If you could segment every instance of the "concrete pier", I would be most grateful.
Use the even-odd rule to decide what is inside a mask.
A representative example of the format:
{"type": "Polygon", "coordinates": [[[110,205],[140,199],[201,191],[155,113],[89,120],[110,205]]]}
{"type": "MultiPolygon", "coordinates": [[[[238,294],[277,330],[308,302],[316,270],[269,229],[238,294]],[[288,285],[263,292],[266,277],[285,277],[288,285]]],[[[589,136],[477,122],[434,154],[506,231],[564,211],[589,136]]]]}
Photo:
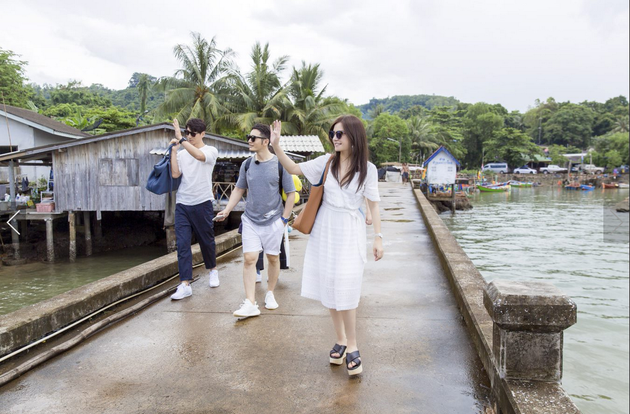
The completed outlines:
{"type": "MultiPolygon", "coordinates": [[[[257,299],[263,312],[259,317],[239,321],[231,315],[244,297],[242,282],[242,252],[238,250],[218,261],[221,287],[209,289],[207,271],[202,267],[194,270],[201,279],[193,285],[193,296],[176,303],[166,299],[94,337],[87,342],[0,388],[0,405],[3,413],[145,412],[170,413],[483,413],[489,401],[490,383],[469,337],[441,265],[410,188],[399,184],[380,184],[385,258],[377,263],[368,255],[358,316],[359,345],[364,363],[364,374],[351,380],[343,367],[329,366],[327,354],[336,340],[328,311],[318,302],[299,297],[304,249],[309,238],[294,231],[291,236],[291,269],[282,271],[276,293],[280,308],[273,311],[264,309],[265,281],[257,286],[257,299]]],[[[370,254],[373,230],[370,226],[365,247],[370,254]]]]}

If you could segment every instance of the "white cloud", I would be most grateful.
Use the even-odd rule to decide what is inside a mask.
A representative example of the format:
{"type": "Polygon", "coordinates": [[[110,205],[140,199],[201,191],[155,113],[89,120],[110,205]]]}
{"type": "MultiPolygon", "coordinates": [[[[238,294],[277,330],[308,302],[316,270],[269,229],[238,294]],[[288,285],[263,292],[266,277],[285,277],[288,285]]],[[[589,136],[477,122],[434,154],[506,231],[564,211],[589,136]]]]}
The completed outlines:
{"type": "Polygon", "coordinates": [[[238,55],[236,61],[243,72],[249,69],[249,53],[254,42],[270,43],[273,58],[290,54],[290,64],[298,66],[303,61],[321,64],[329,92],[361,105],[371,98],[407,94],[436,94],[456,97],[462,101],[500,103],[510,109],[526,110],[537,98],[544,99],[551,96],[561,101],[604,100],[621,94],[628,95],[628,3],[623,0],[582,0],[529,1],[459,0],[390,1],[362,0],[324,0],[317,2],[272,0],[263,3],[250,0],[226,2],[198,0],[183,2],[112,0],[104,4],[76,0],[12,2],[0,0],[3,12],[0,18],[0,47],[12,50],[28,61],[27,74],[36,83],[64,83],[71,79],[81,80],[84,84],[101,83],[111,88],[124,88],[133,72],[145,72],[155,76],[171,75],[179,66],[172,53],[174,44],[190,42],[190,31],[196,31],[209,39],[215,35],[220,48],[231,47],[238,55]]]}

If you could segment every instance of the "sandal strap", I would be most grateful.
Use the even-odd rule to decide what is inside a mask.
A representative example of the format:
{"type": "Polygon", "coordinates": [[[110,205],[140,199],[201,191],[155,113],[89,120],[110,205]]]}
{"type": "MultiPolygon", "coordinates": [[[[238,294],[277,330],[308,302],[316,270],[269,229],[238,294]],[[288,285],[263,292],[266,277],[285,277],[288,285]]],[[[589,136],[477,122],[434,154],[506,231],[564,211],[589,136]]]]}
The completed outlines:
{"type": "Polygon", "coordinates": [[[361,364],[360,354],[358,350],[353,352],[346,355],[346,364],[348,365],[353,362],[356,364],[351,368],[347,369],[352,370],[358,368],[361,364]]]}
{"type": "Polygon", "coordinates": [[[339,358],[342,357],[347,347],[348,346],[338,345],[340,344],[335,344],[330,353],[331,358],[333,353],[338,353],[339,355],[338,359],[339,358]]]}

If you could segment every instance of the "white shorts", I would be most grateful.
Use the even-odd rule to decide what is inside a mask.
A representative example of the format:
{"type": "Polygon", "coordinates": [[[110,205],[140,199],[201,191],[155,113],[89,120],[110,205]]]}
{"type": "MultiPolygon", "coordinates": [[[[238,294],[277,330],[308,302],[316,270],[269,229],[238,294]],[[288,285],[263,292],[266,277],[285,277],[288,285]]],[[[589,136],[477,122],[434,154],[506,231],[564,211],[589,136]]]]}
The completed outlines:
{"type": "Polygon", "coordinates": [[[242,226],[242,239],[243,253],[256,252],[258,253],[264,250],[265,254],[275,256],[280,254],[280,248],[284,232],[284,224],[280,218],[268,225],[263,226],[257,225],[244,215],[241,216],[242,226]]]}

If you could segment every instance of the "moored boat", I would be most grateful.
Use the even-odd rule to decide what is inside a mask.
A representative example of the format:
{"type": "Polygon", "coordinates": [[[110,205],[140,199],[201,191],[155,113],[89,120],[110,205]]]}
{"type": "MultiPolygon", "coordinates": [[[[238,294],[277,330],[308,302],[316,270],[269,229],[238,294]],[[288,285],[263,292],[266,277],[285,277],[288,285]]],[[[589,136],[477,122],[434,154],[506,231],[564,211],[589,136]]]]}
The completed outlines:
{"type": "Polygon", "coordinates": [[[503,185],[485,185],[487,186],[482,185],[478,185],[478,189],[482,192],[505,192],[510,190],[510,186],[509,184],[505,184],[503,185]]]}
{"type": "Polygon", "coordinates": [[[620,188],[618,184],[614,183],[602,183],[602,188],[605,189],[618,189],[620,188]]]}
{"type": "Polygon", "coordinates": [[[581,190],[586,191],[591,191],[595,189],[595,186],[587,185],[582,185],[580,186],[581,190]]]}

